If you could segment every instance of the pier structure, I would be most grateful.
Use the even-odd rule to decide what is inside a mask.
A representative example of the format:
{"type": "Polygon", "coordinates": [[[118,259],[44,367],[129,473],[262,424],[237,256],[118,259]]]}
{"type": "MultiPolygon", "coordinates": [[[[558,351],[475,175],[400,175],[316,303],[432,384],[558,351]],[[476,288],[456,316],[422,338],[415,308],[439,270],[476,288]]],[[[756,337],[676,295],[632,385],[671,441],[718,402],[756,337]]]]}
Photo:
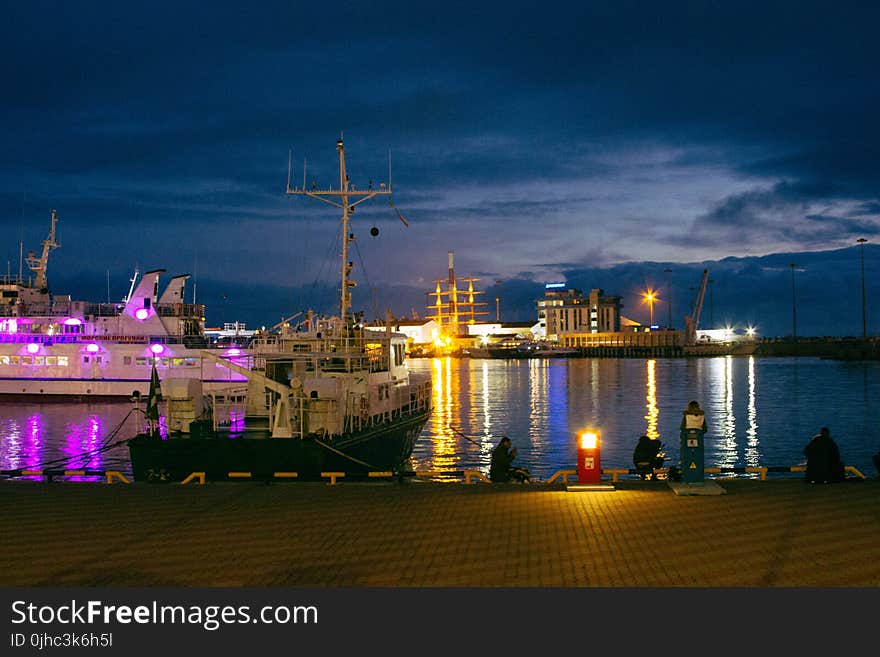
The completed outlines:
{"type": "Polygon", "coordinates": [[[770,481],[724,480],[725,495],[680,497],[666,482],[618,482],[608,492],[569,492],[563,483],[543,485],[491,484],[476,480],[470,485],[423,482],[411,485],[382,480],[365,483],[248,483],[241,481],[200,486],[172,484],[90,485],[71,483],[0,482],[0,525],[7,547],[0,556],[3,586],[118,586],[525,587],[756,587],[877,586],[880,582],[880,516],[876,515],[877,480],[810,486],[798,478],[770,481]]]}
{"type": "Polygon", "coordinates": [[[574,333],[564,334],[559,337],[560,346],[576,348],[579,355],[594,357],[674,357],[687,355],[684,343],[684,332],[675,330],[646,331],[625,331],[594,333],[574,333]]]}

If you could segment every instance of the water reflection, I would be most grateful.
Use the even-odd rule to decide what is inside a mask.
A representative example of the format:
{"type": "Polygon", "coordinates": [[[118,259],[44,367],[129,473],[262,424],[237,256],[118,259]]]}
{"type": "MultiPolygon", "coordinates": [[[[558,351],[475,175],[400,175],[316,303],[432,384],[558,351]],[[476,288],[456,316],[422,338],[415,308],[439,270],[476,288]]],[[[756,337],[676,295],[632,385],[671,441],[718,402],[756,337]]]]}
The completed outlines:
{"type": "Polygon", "coordinates": [[[19,424],[15,419],[10,418],[0,421],[0,439],[2,439],[2,449],[0,449],[0,470],[15,469],[19,466],[17,461],[21,448],[21,432],[19,424]]]}
{"type": "Polygon", "coordinates": [[[657,439],[661,436],[658,431],[658,426],[659,410],[657,405],[656,386],[656,361],[652,359],[647,361],[646,365],[647,373],[647,393],[646,397],[647,403],[647,413],[644,418],[647,420],[647,427],[645,435],[652,439],[657,439]]]}
{"type": "Polygon", "coordinates": [[[492,436],[492,427],[491,416],[489,408],[489,377],[488,362],[484,359],[481,364],[482,384],[482,398],[481,396],[483,415],[482,432],[484,436],[492,436]]]}
{"type": "Polygon", "coordinates": [[[27,418],[27,431],[24,443],[21,446],[21,454],[20,467],[36,468],[41,465],[43,448],[42,418],[39,413],[34,413],[27,418]]]}
{"type": "Polygon", "coordinates": [[[758,445],[758,432],[756,398],[755,371],[755,358],[749,355],[748,362],[748,405],[747,412],[748,428],[746,432],[746,448],[745,453],[746,465],[750,467],[756,467],[760,465],[758,445]]]}
{"type": "Polygon", "coordinates": [[[453,399],[457,397],[459,378],[452,376],[451,357],[433,359],[433,383],[434,407],[432,416],[433,436],[432,442],[433,454],[433,461],[432,468],[441,469],[452,469],[456,467],[454,456],[456,444],[455,435],[451,427],[459,423],[458,403],[454,405],[453,399]],[[453,381],[455,386],[455,396],[453,392],[453,381]]]}
{"type": "Polygon", "coordinates": [[[717,365],[720,370],[719,377],[721,381],[719,387],[721,391],[720,416],[716,436],[718,440],[717,445],[717,465],[721,467],[734,467],[737,460],[736,423],[734,411],[733,366],[731,355],[718,359],[717,365]]]}
{"type": "MultiPolygon", "coordinates": [[[[575,432],[591,426],[602,432],[602,462],[604,467],[629,467],[636,437],[647,432],[674,438],[667,447],[668,463],[678,463],[678,424],[688,400],[699,399],[707,414],[706,466],[786,466],[801,463],[803,444],[819,427],[831,424],[845,460],[867,474],[875,472],[871,457],[877,451],[876,399],[880,398],[880,362],[850,363],[808,358],[730,358],[670,359],[553,359],[515,361],[447,358],[418,360],[412,368],[432,373],[434,411],[417,444],[412,464],[418,469],[487,469],[489,453],[501,434],[510,435],[518,449],[517,463],[529,468],[540,479],[576,465],[575,432]],[[847,408],[853,412],[837,413],[829,420],[829,408],[847,408]],[[471,438],[455,434],[453,426],[471,438]]],[[[114,430],[131,408],[130,404],[40,404],[0,403],[0,469],[34,468],[51,461],[100,446],[103,432],[114,430]]],[[[128,452],[123,448],[100,456],[101,467],[126,469],[128,452]]],[[[130,424],[118,437],[133,436],[130,424]]]]}
{"type": "Polygon", "coordinates": [[[531,359],[526,361],[528,377],[528,402],[529,406],[528,425],[528,436],[534,436],[543,430],[543,418],[545,411],[547,388],[547,381],[537,369],[540,364],[536,359],[531,359]]]}

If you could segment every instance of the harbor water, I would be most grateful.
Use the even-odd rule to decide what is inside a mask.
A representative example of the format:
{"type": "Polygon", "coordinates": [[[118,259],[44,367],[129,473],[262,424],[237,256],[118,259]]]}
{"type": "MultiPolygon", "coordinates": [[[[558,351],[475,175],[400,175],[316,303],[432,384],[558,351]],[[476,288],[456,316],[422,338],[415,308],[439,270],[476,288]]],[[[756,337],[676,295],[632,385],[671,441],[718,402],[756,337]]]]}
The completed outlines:
{"type": "MultiPolygon", "coordinates": [[[[560,470],[576,468],[576,437],[581,430],[594,429],[601,434],[601,467],[630,468],[632,448],[642,433],[663,441],[668,464],[678,464],[678,429],[682,411],[691,399],[699,401],[707,416],[706,467],[787,466],[802,464],[804,444],[823,426],[828,426],[840,447],[843,460],[868,476],[877,476],[871,457],[880,447],[877,413],[880,405],[880,361],[856,362],[803,358],[719,357],[715,358],[629,359],[554,358],[513,360],[440,358],[411,360],[412,369],[433,372],[434,411],[416,445],[411,464],[415,470],[488,470],[491,451],[503,435],[509,436],[518,450],[516,464],[526,467],[540,480],[560,470]]],[[[68,465],[99,470],[130,470],[125,444],[101,452],[102,447],[132,436],[137,429],[131,403],[48,402],[32,403],[0,401],[0,470],[68,465]]]]}
{"type": "Polygon", "coordinates": [[[544,479],[558,470],[576,468],[576,435],[585,429],[596,429],[601,435],[601,467],[632,467],[632,450],[642,433],[663,441],[668,464],[679,464],[679,426],[684,408],[690,400],[698,400],[706,414],[708,427],[705,442],[705,467],[790,466],[804,463],[803,447],[825,425],[839,444],[844,463],[855,466],[868,477],[877,475],[871,458],[880,448],[880,362],[827,360],[817,358],[717,357],[703,358],[637,359],[533,359],[529,360],[439,359],[414,361],[413,368],[432,369],[434,384],[434,413],[417,444],[413,460],[418,468],[473,468],[487,471],[492,450],[502,435],[508,435],[519,451],[515,463],[544,479]]]}

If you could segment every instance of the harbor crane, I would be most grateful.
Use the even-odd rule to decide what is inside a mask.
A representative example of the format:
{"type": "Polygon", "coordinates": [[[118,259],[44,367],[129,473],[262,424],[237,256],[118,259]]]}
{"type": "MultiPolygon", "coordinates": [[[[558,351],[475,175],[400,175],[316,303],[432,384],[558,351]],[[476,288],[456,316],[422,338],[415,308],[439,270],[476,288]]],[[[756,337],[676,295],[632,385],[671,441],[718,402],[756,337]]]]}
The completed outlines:
{"type": "Polygon", "coordinates": [[[696,333],[698,326],[709,275],[708,269],[704,269],[691,314],[684,317],[685,325],[685,345],[692,345],[696,344],[696,333]]]}
{"type": "Polygon", "coordinates": [[[56,210],[52,208],[50,230],[47,239],[43,240],[42,254],[38,257],[31,251],[26,260],[28,266],[36,275],[34,283],[34,287],[40,290],[42,294],[46,294],[48,290],[47,270],[48,258],[50,251],[60,246],[56,241],[56,224],[58,219],[56,210]]]}

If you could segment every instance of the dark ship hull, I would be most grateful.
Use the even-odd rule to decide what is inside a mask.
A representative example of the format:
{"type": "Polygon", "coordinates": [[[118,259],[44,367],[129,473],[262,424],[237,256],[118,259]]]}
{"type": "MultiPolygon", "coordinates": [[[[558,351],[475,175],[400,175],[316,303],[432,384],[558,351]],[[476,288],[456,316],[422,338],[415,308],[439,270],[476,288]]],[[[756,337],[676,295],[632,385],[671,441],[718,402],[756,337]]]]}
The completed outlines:
{"type": "Polygon", "coordinates": [[[302,438],[279,438],[242,436],[234,438],[221,434],[204,437],[172,437],[165,439],[142,434],[128,441],[134,481],[160,481],[181,482],[193,473],[204,473],[207,480],[226,481],[231,479],[268,480],[290,477],[290,473],[296,473],[296,480],[320,480],[322,472],[345,472],[347,477],[367,477],[369,472],[398,471],[412,453],[415,443],[430,415],[431,410],[396,419],[355,433],[344,434],[333,439],[324,436],[308,435],[302,438]],[[239,473],[251,473],[247,477],[239,473]]]}

